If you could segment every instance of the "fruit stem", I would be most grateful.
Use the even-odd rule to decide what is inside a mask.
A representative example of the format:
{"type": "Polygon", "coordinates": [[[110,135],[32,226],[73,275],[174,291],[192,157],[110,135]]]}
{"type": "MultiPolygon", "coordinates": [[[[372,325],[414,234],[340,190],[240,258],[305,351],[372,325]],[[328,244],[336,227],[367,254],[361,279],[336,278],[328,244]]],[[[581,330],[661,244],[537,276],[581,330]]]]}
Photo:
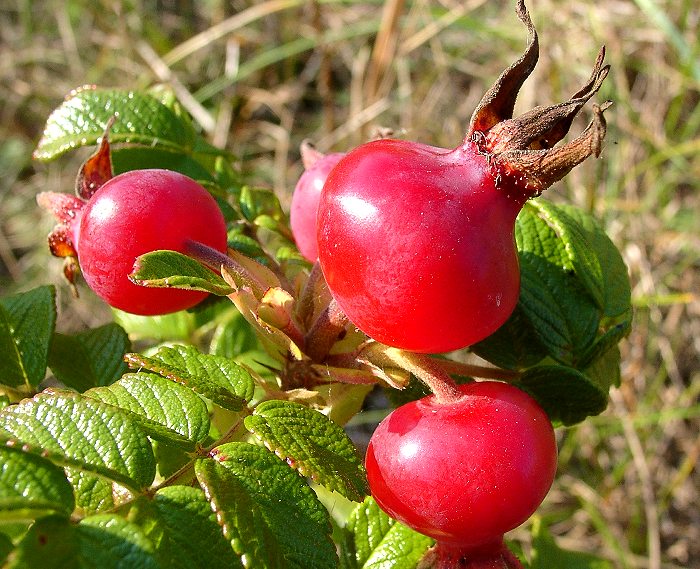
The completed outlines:
{"type": "Polygon", "coordinates": [[[419,567],[428,566],[432,569],[524,569],[517,557],[510,551],[503,540],[493,544],[489,544],[475,548],[469,548],[438,542],[434,548],[428,553],[419,567]]]}
{"type": "Polygon", "coordinates": [[[455,375],[485,379],[491,379],[507,381],[513,381],[517,380],[521,377],[521,373],[517,371],[464,363],[446,359],[433,358],[435,364],[451,375],[455,375]]]}
{"type": "Polygon", "coordinates": [[[304,338],[305,352],[314,362],[322,362],[328,354],[335,343],[344,331],[349,321],[347,316],[333,298],[327,307],[317,318],[304,338]]]}
{"type": "Polygon", "coordinates": [[[389,364],[394,365],[411,373],[428,386],[433,393],[437,402],[441,404],[450,404],[462,398],[462,394],[457,385],[447,372],[439,365],[437,360],[426,354],[411,352],[387,346],[373,342],[364,349],[362,354],[375,364],[389,364]]]}

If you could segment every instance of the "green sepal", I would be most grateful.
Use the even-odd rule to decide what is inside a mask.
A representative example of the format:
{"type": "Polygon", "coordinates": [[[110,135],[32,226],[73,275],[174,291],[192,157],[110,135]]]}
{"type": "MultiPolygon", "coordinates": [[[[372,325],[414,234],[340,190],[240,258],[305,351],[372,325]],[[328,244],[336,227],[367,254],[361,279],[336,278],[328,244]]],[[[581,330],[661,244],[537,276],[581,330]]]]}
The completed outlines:
{"type": "Polygon", "coordinates": [[[343,429],[322,413],[298,403],[286,401],[271,400],[262,403],[256,407],[254,414],[245,418],[245,427],[271,450],[303,475],[308,477],[330,490],[336,491],[347,498],[356,501],[362,500],[369,492],[364,467],[355,447],[343,429]]]}
{"type": "Polygon", "coordinates": [[[239,412],[250,402],[254,394],[254,382],[249,372],[228,358],[209,354],[203,354],[193,347],[176,345],[171,347],[162,347],[153,356],[148,357],[137,354],[129,354],[126,358],[130,366],[151,371],[171,380],[182,384],[226,409],[239,412]]]}
{"type": "Polygon", "coordinates": [[[124,354],[130,349],[131,345],[127,334],[119,325],[111,323],[106,325],[71,335],[56,333],[53,338],[49,355],[48,364],[56,378],[66,386],[71,387],[79,391],[84,391],[92,387],[108,385],[120,378],[128,369],[123,360],[124,354]]]}
{"type": "Polygon", "coordinates": [[[134,265],[134,270],[129,276],[130,280],[138,285],[159,288],[174,288],[207,292],[220,296],[226,296],[234,290],[225,282],[223,278],[207,268],[194,259],[176,251],[160,250],[141,255],[137,258],[134,265]]]}
{"type": "Polygon", "coordinates": [[[435,542],[430,538],[418,533],[390,517],[381,510],[373,498],[367,497],[351,514],[343,531],[343,540],[341,544],[341,569],[414,569],[425,553],[435,542]]]}
{"type": "Polygon", "coordinates": [[[214,458],[200,459],[195,463],[195,472],[227,539],[231,541],[233,549],[248,560],[248,565],[257,569],[332,569],[337,567],[338,560],[335,546],[331,540],[331,525],[328,512],[305,481],[281,459],[262,447],[245,443],[229,443],[215,448],[211,453],[214,458]]]}

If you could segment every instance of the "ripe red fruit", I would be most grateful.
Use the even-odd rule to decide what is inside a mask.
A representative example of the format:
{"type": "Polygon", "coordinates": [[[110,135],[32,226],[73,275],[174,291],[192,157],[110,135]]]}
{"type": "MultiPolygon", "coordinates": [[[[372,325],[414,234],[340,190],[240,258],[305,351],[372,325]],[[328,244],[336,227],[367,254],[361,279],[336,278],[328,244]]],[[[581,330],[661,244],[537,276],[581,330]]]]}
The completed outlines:
{"type": "MultiPolygon", "coordinates": [[[[166,170],[153,169],[130,171],[109,179],[94,192],[86,195],[87,202],[79,198],[48,192],[37,197],[40,205],[52,210],[61,223],[48,238],[53,254],[71,259],[77,255],[79,265],[86,282],[96,294],[111,306],[134,314],[147,315],[165,314],[192,307],[206,297],[206,293],[176,289],[150,288],[136,285],[129,280],[136,258],[140,255],[156,250],[172,250],[185,253],[187,241],[196,241],[222,252],[227,250],[226,224],[221,211],[212,196],[197,182],[179,173],[166,170]]],[[[71,279],[71,271],[67,275],[71,279]]]]}
{"type": "Polygon", "coordinates": [[[591,154],[598,155],[606,124],[598,107],[593,121],[580,137],[556,149],[578,111],[595,94],[607,73],[602,49],[589,82],[565,104],[536,109],[516,119],[511,118],[517,91],[535,66],[538,52],[536,33],[521,1],[518,14],[530,32],[530,43],[523,57],[507,69],[482,100],[472,118],[468,134],[460,146],[450,150],[402,140],[383,139],[369,142],[348,153],[330,172],[319,203],[318,220],[319,261],[331,293],[353,324],[373,339],[391,346],[417,352],[438,353],[463,348],[479,341],[496,331],[512,313],[519,297],[519,268],[513,233],[516,216],[527,199],[538,194],[591,154]]]}
{"type": "Polygon", "coordinates": [[[75,239],[81,271],[88,285],[111,306],[136,314],[148,315],[169,313],[191,307],[205,298],[206,293],[184,290],[149,288],[133,284],[128,277],[138,256],[154,250],[164,249],[185,252],[185,240],[197,241],[225,253],[227,246],[226,225],[220,209],[210,194],[195,181],[181,174],[165,170],[140,170],[127,172],[111,179],[94,194],[82,212],[75,239]]]}
{"type": "Polygon", "coordinates": [[[301,147],[302,160],[305,168],[295,187],[290,208],[290,226],[298,248],[302,255],[311,262],[315,262],[318,257],[317,234],[317,215],[318,205],[322,188],[329,173],[332,169],[345,154],[339,153],[322,154],[313,148],[309,143],[305,141],[301,147]]]}
{"type": "Polygon", "coordinates": [[[433,395],[399,407],[383,420],[372,435],[366,454],[367,475],[373,497],[388,514],[449,548],[455,548],[462,553],[471,550],[498,549],[504,534],[529,518],[544,499],[552,483],[556,470],[557,452],[553,428],[546,414],[530,396],[512,385],[487,380],[460,386],[462,397],[453,402],[439,403],[433,395]]]}

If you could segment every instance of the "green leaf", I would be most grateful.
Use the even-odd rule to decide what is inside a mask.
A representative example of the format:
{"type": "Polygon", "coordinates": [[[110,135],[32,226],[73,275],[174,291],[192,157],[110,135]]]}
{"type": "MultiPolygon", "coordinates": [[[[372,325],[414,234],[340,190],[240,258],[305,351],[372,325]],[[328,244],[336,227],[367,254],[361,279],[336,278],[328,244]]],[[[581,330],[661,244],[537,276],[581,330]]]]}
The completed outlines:
{"type": "Polygon", "coordinates": [[[565,205],[560,209],[567,213],[569,217],[577,222],[581,231],[585,236],[590,249],[596,256],[601,267],[603,308],[603,313],[606,317],[613,318],[625,316],[631,320],[631,292],[628,271],[620,252],[597,221],[581,209],[565,205]]]}
{"type": "Polygon", "coordinates": [[[49,354],[49,366],[57,379],[65,385],[81,391],[97,386],[109,385],[115,381],[129,369],[123,361],[123,356],[130,348],[130,341],[125,331],[118,324],[112,323],[71,336],[55,333],[49,354]]]}
{"type": "Polygon", "coordinates": [[[13,549],[13,544],[9,537],[4,534],[5,533],[0,533],[0,566],[6,567],[6,562],[9,555],[13,549]]]}
{"type": "Polygon", "coordinates": [[[228,358],[209,354],[203,354],[191,346],[161,347],[153,357],[147,357],[132,353],[127,358],[131,366],[147,369],[186,386],[226,409],[239,412],[254,396],[254,382],[249,372],[228,358]]]}
{"type": "Polygon", "coordinates": [[[0,382],[13,387],[20,386],[30,387],[38,385],[44,378],[46,370],[50,343],[54,331],[56,319],[55,288],[51,286],[42,286],[26,292],[0,298],[0,382]]]}
{"type": "Polygon", "coordinates": [[[37,520],[17,545],[7,565],[2,565],[6,569],[87,569],[92,566],[80,561],[79,549],[74,526],[66,517],[50,516],[37,520]]]}
{"type": "Polygon", "coordinates": [[[111,154],[113,171],[115,175],[128,171],[153,168],[167,169],[181,173],[200,182],[213,181],[213,177],[206,168],[189,153],[173,151],[169,149],[138,146],[113,149],[111,154]]]}
{"type": "Polygon", "coordinates": [[[284,220],[285,216],[283,209],[276,194],[268,189],[262,188],[253,188],[245,185],[241,190],[239,201],[241,211],[246,219],[255,223],[258,218],[262,216],[267,219],[267,224],[271,223],[270,219],[276,222],[284,220]]]}
{"type": "Polygon", "coordinates": [[[0,447],[0,505],[0,519],[31,518],[53,512],[68,516],[72,513],[75,506],[73,491],[62,468],[39,456],[24,453],[10,447],[0,447]]]}
{"type": "Polygon", "coordinates": [[[168,314],[155,316],[144,316],[131,314],[114,309],[115,322],[122,326],[133,341],[144,340],[151,340],[153,344],[179,341],[184,342],[191,338],[196,327],[194,313],[187,311],[180,311],[168,314]]]}
{"type": "Polygon", "coordinates": [[[587,238],[587,234],[578,222],[563,209],[545,200],[533,200],[529,205],[537,210],[539,217],[549,226],[563,246],[566,256],[563,260],[567,262],[597,306],[602,309],[604,303],[604,276],[600,261],[592,245],[587,238]]]}
{"type": "Polygon", "coordinates": [[[247,559],[247,565],[259,569],[328,569],[337,567],[337,556],[334,544],[330,539],[331,527],[328,513],[311,489],[299,475],[273,454],[261,447],[245,443],[229,443],[216,448],[212,453],[217,459],[199,459],[195,466],[196,475],[223,529],[224,534],[231,542],[234,550],[247,559]]]}
{"type": "Polygon", "coordinates": [[[578,569],[613,569],[613,564],[606,560],[601,559],[587,553],[563,550],[557,545],[549,532],[544,526],[540,518],[533,518],[532,551],[530,569],[551,569],[555,568],[578,569]]]}
{"type": "Polygon", "coordinates": [[[117,383],[110,386],[91,389],[83,395],[94,398],[125,411],[151,437],[192,450],[198,442],[202,441],[208,436],[210,425],[209,414],[206,404],[198,395],[188,388],[157,375],[148,373],[125,374],[117,383]]]}
{"type": "Polygon", "coordinates": [[[35,159],[48,162],[75,148],[95,145],[103,135],[110,119],[117,117],[109,132],[110,143],[128,143],[169,149],[178,152],[189,150],[194,146],[195,134],[190,123],[154,97],[142,92],[111,89],[84,88],[76,91],[51,113],[45,126],[43,134],[34,153],[35,159]]]}
{"type": "Polygon", "coordinates": [[[346,569],[414,569],[427,550],[433,543],[432,539],[420,534],[391,518],[383,512],[371,497],[367,497],[351,514],[344,530],[344,540],[341,546],[341,568],[346,569]]]}
{"type": "Polygon", "coordinates": [[[171,569],[242,569],[243,565],[224,536],[210,505],[201,489],[183,486],[171,486],[159,490],[154,497],[153,504],[155,531],[162,535],[157,547],[162,566],[171,569]]]}
{"type": "Polygon", "coordinates": [[[234,291],[224,280],[221,276],[208,269],[195,260],[178,252],[165,250],[151,252],[140,256],[135,260],[134,272],[129,275],[130,279],[137,284],[145,286],[161,288],[175,288],[208,292],[222,297],[234,291]]]}
{"type": "Polygon", "coordinates": [[[519,215],[515,229],[521,268],[521,289],[519,305],[525,316],[531,323],[539,342],[551,357],[564,364],[576,365],[587,351],[595,340],[599,325],[599,310],[577,276],[566,244],[549,225],[549,221],[540,216],[537,208],[529,201],[519,215]]]}
{"type": "Polygon", "coordinates": [[[608,392],[611,386],[619,386],[621,378],[620,366],[621,362],[621,357],[620,350],[618,345],[613,345],[605,352],[594,360],[594,362],[585,369],[586,376],[602,390],[608,392]]]}
{"type": "Polygon", "coordinates": [[[103,569],[125,569],[129,568],[150,569],[160,569],[155,557],[155,549],[152,543],[138,526],[115,514],[100,514],[83,519],[75,529],[77,536],[82,562],[80,566],[103,569]]]}
{"type": "Polygon", "coordinates": [[[265,401],[256,407],[254,414],[245,418],[245,427],[271,450],[303,475],[311,478],[316,482],[352,500],[358,501],[363,499],[369,492],[364,468],[355,447],[343,429],[320,412],[292,401],[265,401]]]}
{"type": "Polygon", "coordinates": [[[564,425],[570,425],[580,422],[588,416],[599,415],[607,406],[608,400],[607,391],[594,383],[590,378],[579,371],[570,367],[555,365],[542,365],[527,370],[515,384],[532,395],[547,413],[552,422],[560,422],[564,425]]]}
{"type": "Polygon", "coordinates": [[[487,338],[469,348],[472,352],[501,368],[514,370],[523,369],[535,365],[547,356],[547,350],[541,345],[531,322],[524,314],[522,306],[518,305],[509,318],[497,331],[487,338]]]}
{"type": "Polygon", "coordinates": [[[97,499],[103,504],[105,489],[94,486],[95,475],[137,492],[149,486],[155,477],[155,462],[151,446],[145,434],[129,419],[117,410],[98,401],[70,392],[47,392],[6,408],[0,414],[0,437],[25,452],[44,456],[54,463],[85,475],[70,479],[76,489],[76,497],[79,503],[94,503],[89,495],[93,491],[101,495],[97,499]],[[85,491],[88,495],[80,496],[85,491]]]}

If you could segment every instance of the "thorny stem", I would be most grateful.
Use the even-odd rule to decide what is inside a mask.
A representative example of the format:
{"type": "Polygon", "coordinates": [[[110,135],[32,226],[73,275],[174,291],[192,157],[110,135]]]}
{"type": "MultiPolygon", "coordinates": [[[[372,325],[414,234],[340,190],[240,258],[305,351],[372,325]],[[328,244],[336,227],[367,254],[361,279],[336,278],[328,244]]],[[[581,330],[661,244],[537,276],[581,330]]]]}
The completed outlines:
{"type": "Polygon", "coordinates": [[[447,372],[438,364],[436,359],[427,354],[410,352],[372,342],[363,351],[361,356],[378,365],[386,364],[393,365],[409,372],[415,376],[429,387],[438,402],[442,404],[447,404],[457,401],[462,395],[457,385],[447,372]]]}

